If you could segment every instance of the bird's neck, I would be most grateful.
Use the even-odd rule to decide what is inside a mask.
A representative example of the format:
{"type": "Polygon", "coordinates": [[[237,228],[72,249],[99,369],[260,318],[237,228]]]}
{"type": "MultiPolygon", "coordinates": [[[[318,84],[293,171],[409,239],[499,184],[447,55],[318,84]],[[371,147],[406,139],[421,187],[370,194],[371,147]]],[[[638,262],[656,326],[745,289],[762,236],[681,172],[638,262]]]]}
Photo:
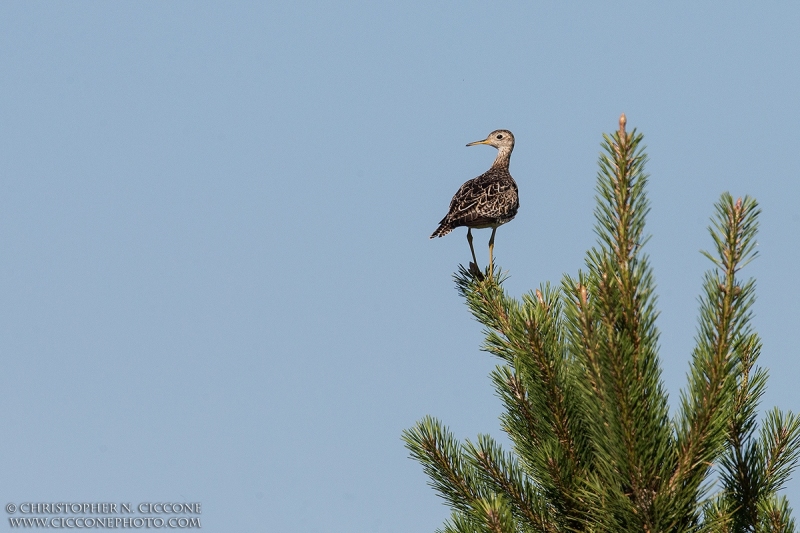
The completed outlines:
{"type": "Polygon", "coordinates": [[[508,168],[510,161],[511,152],[512,150],[508,148],[500,148],[497,155],[492,167],[501,168],[508,168]]]}

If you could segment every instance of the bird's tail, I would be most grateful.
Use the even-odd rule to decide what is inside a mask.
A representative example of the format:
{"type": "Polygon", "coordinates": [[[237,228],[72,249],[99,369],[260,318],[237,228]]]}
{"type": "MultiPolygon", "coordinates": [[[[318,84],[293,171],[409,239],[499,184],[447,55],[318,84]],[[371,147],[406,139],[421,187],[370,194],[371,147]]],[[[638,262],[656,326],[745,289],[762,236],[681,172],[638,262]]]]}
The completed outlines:
{"type": "Polygon", "coordinates": [[[442,222],[439,226],[433,233],[430,237],[432,239],[436,237],[442,237],[450,233],[453,229],[453,227],[446,223],[442,222]]]}

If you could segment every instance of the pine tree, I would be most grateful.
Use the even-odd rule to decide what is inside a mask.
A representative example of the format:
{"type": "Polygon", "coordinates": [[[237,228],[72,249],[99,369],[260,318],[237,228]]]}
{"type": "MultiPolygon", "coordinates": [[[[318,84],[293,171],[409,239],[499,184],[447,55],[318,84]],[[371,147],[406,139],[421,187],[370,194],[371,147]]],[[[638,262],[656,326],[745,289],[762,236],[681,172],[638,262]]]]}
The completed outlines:
{"type": "Polygon", "coordinates": [[[644,226],[648,211],[646,161],[642,134],[626,132],[623,114],[618,132],[604,136],[597,180],[596,247],[587,252],[585,268],[556,287],[547,284],[517,300],[503,290],[504,274],[473,275],[462,267],[455,277],[457,287],[475,318],[487,328],[484,349],[502,361],[490,375],[505,408],[500,425],[510,438],[513,450],[505,450],[487,434],[460,443],[440,421],[427,416],[402,435],[411,456],[422,464],[432,486],[453,510],[442,532],[718,532],[794,532],[795,526],[787,499],[778,494],[794,469],[800,454],[800,417],[774,409],[767,413],[759,429],[758,410],[768,374],[756,364],[762,345],[751,325],[755,283],[738,277],[741,269],[755,257],[758,208],[755,199],[721,195],[710,229],[714,250],[704,253],[714,264],[705,274],[698,329],[688,379],[675,415],[671,417],[660,369],[653,274],[646,254],[644,226]]]}

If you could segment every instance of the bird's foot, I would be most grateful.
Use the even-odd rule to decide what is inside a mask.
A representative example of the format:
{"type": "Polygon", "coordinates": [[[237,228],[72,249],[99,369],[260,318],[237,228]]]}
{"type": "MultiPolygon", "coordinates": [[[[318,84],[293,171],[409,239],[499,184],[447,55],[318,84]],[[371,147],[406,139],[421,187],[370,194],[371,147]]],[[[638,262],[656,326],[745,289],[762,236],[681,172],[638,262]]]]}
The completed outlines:
{"type": "Polygon", "coordinates": [[[484,281],[485,278],[479,267],[478,267],[476,263],[470,261],[469,266],[469,272],[479,281],[484,281]]]}

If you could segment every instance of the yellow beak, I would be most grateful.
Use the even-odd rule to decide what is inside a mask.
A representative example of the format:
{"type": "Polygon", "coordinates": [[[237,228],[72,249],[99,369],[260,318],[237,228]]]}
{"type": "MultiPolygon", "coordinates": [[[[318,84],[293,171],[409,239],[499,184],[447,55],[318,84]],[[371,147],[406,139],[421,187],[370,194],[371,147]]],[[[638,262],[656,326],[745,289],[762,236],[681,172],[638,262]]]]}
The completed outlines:
{"type": "Polygon", "coordinates": [[[466,145],[467,147],[476,145],[485,144],[489,144],[489,140],[488,138],[483,140],[473,142],[466,145]]]}

